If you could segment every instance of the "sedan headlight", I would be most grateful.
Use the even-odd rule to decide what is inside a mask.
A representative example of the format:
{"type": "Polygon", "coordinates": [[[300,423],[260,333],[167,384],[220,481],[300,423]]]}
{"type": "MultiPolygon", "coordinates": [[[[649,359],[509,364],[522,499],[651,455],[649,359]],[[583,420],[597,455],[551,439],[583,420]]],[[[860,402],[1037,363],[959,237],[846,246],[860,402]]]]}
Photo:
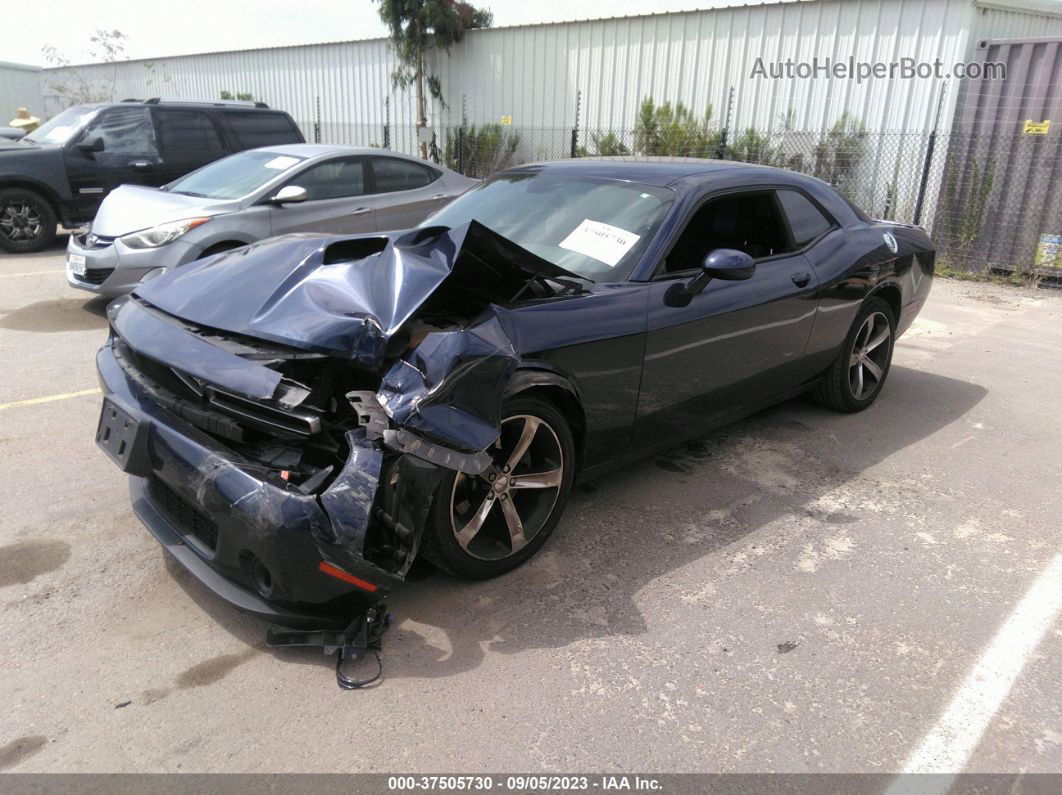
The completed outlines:
{"type": "Polygon", "coordinates": [[[209,221],[212,217],[200,217],[187,219],[161,224],[157,226],[121,237],[120,239],[128,248],[140,249],[160,247],[166,245],[191,230],[209,221]]]}

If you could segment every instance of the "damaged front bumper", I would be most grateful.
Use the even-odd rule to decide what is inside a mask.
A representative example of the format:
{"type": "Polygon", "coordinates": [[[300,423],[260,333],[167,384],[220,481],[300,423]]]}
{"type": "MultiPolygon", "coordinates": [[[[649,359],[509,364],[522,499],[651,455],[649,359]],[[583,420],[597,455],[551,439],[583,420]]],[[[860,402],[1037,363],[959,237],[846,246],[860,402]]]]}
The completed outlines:
{"type": "Polygon", "coordinates": [[[351,609],[377,601],[402,579],[405,570],[390,572],[366,560],[362,553],[366,532],[372,521],[387,521],[404,526],[422,524],[428,508],[424,494],[430,495],[438,476],[437,468],[403,455],[389,465],[404,470],[390,475],[391,482],[408,484],[413,495],[379,488],[382,452],[362,438],[362,430],[350,431],[351,454],[345,468],[322,494],[307,494],[277,479],[260,464],[248,461],[165,408],[122,366],[111,341],[97,354],[97,367],[105,399],[98,440],[130,475],[134,511],[152,533],[196,579],[227,602],[266,621],[292,627],[342,627],[349,623],[351,609]],[[392,502],[394,514],[382,508],[383,501],[392,502]],[[125,430],[124,449],[118,437],[125,430]],[[114,440],[114,451],[105,445],[114,440]]]}
{"type": "Polygon", "coordinates": [[[456,229],[436,228],[373,238],[279,238],[166,274],[107,307],[112,335],[96,362],[105,395],[96,441],[132,479],[136,514],[187,569],[222,598],[271,622],[289,626],[346,625],[352,609],[375,603],[404,577],[417,554],[436,490],[449,471],[490,478],[493,461],[487,450],[499,439],[502,395],[519,363],[511,304],[580,293],[578,278],[472,222],[456,229]]]}

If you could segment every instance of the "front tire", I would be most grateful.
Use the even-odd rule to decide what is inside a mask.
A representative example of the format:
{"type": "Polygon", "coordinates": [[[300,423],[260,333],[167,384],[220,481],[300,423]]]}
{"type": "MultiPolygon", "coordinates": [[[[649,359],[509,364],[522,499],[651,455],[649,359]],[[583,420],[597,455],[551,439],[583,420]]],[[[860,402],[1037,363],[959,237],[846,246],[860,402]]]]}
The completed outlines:
{"type": "Polygon", "coordinates": [[[57,221],[55,212],[49,202],[39,194],[30,190],[19,188],[0,189],[0,248],[10,253],[29,253],[39,251],[49,245],[55,238],[57,221]]]}
{"type": "Polygon", "coordinates": [[[525,562],[543,546],[559,520],[570,494],[574,475],[574,441],[566,419],[552,403],[537,396],[525,394],[508,399],[502,406],[501,437],[488,451],[494,460],[496,471],[475,477],[456,472],[444,479],[437,490],[423,541],[423,553],[438,567],[454,575],[471,579],[486,579],[508,572],[525,562]]]}
{"type": "Polygon", "coordinates": [[[883,298],[872,298],[864,304],[852,325],[838,355],[813,394],[818,403],[835,410],[850,413],[861,411],[870,406],[880,393],[891,366],[896,324],[891,307],[883,298]]]}

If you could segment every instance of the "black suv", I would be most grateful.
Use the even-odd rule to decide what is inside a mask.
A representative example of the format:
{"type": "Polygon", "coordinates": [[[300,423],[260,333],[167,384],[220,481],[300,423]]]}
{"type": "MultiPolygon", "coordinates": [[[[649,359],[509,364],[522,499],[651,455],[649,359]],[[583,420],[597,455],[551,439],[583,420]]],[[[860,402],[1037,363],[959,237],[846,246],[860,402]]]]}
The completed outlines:
{"type": "Polygon", "coordinates": [[[256,102],[163,100],[157,99],[74,106],[57,115],[19,141],[0,141],[0,248],[9,252],[32,252],[46,247],[55,236],[57,222],[68,228],[90,222],[106,194],[123,183],[158,187],[206,164],[234,152],[262,146],[304,142],[303,135],[289,115],[256,102]]]}

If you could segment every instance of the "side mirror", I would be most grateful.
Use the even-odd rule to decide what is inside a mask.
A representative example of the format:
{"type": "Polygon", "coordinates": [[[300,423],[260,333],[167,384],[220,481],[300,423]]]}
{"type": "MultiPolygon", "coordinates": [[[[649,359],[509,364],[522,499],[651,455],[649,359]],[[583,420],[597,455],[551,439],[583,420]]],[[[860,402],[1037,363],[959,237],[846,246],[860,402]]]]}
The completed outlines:
{"type": "Polygon", "coordinates": [[[752,277],[755,271],[755,261],[749,254],[735,249],[717,249],[712,251],[706,256],[702,266],[702,275],[716,279],[734,281],[746,280],[752,277]]]}
{"type": "Polygon", "coordinates": [[[302,187],[294,185],[289,185],[280,189],[270,200],[271,203],[279,205],[290,203],[298,203],[305,202],[308,197],[307,191],[302,187]]]}
{"type": "Polygon", "coordinates": [[[91,156],[92,154],[104,151],[104,142],[101,136],[89,136],[75,145],[85,156],[91,156]]]}
{"type": "Polygon", "coordinates": [[[748,254],[739,250],[722,248],[711,251],[704,259],[701,273],[686,283],[674,283],[665,293],[664,299],[666,306],[683,307],[689,305],[693,296],[702,291],[712,279],[735,281],[746,280],[752,277],[755,271],[755,260],[748,254]]]}

